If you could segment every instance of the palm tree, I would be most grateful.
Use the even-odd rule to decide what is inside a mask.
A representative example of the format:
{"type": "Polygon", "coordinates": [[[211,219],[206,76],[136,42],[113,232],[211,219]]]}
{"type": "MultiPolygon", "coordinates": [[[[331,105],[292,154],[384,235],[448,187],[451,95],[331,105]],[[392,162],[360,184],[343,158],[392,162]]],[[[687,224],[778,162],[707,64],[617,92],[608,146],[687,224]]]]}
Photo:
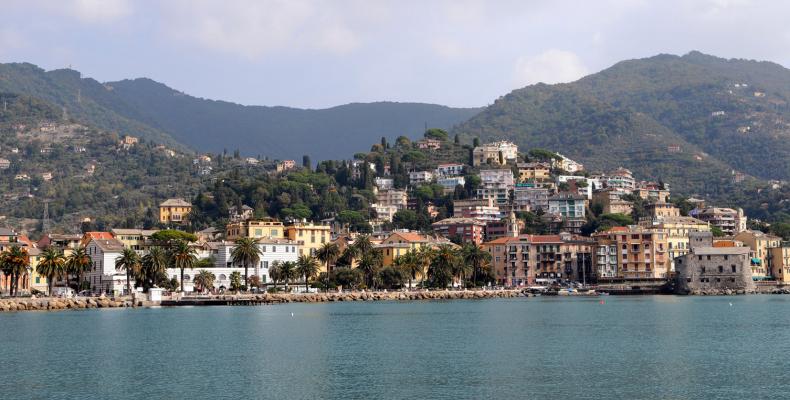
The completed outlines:
{"type": "Polygon", "coordinates": [[[454,275],[457,270],[458,259],[458,255],[454,249],[449,245],[440,245],[435,251],[434,255],[428,269],[428,275],[431,286],[445,288],[452,282],[454,275]]]}
{"type": "Polygon", "coordinates": [[[409,285],[409,289],[413,289],[413,280],[415,280],[418,273],[422,273],[423,269],[421,262],[416,251],[410,250],[406,254],[402,255],[395,260],[395,264],[408,276],[409,285]]]}
{"type": "Polygon", "coordinates": [[[288,284],[290,280],[296,277],[296,263],[292,261],[285,261],[280,264],[278,270],[279,268],[279,277],[284,281],[285,285],[285,290],[288,291],[288,284]]]}
{"type": "Polygon", "coordinates": [[[425,282],[427,279],[427,271],[434,257],[435,253],[434,249],[427,247],[422,247],[415,252],[415,256],[422,282],[425,282]]]}
{"type": "Polygon", "coordinates": [[[369,235],[360,235],[355,239],[353,243],[350,247],[356,259],[360,259],[364,255],[373,251],[374,248],[369,235]]]}
{"type": "Polygon", "coordinates": [[[282,262],[278,260],[277,260],[272,263],[272,264],[269,269],[269,276],[274,284],[275,291],[277,288],[277,283],[280,281],[281,277],[281,266],[282,262]]]}
{"type": "Polygon", "coordinates": [[[9,295],[14,296],[18,295],[19,278],[27,272],[27,268],[29,264],[29,259],[27,250],[17,245],[13,245],[3,253],[2,257],[3,259],[4,272],[10,280],[9,287],[9,295]]]}
{"type": "Polygon", "coordinates": [[[190,246],[188,242],[179,239],[174,245],[172,249],[172,254],[174,261],[175,267],[180,270],[180,289],[182,293],[184,290],[184,269],[192,269],[197,261],[196,250],[190,246]]]}
{"type": "Polygon", "coordinates": [[[312,256],[308,255],[302,255],[298,257],[297,263],[296,272],[305,279],[305,292],[309,291],[308,290],[309,280],[318,274],[320,268],[318,263],[316,259],[312,256]]]}
{"type": "Polygon", "coordinates": [[[62,254],[56,247],[50,246],[43,252],[40,260],[36,268],[37,273],[47,278],[48,286],[48,295],[52,296],[54,281],[57,278],[62,277],[65,272],[65,260],[62,254]]]}
{"type": "Polygon", "coordinates": [[[357,268],[362,271],[365,276],[366,284],[368,288],[373,288],[375,284],[374,278],[382,262],[381,252],[376,250],[363,253],[359,261],[357,268]]]}
{"type": "Polygon", "coordinates": [[[194,279],[194,283],[196,287],[200,289],[200,292],[213,289],[213,285],[215,280],[215,275],[209,271],[205,270],[200,270],[194,279]]]}
{"type": "Polygon", "coordinates": [[[233,271],[230,275],[230,289],[234,291],[234,292],[238,292],[241,286],[241,274],[237,271],[233,271]]]}
{"type": "MultiPolygon", "coordinates": [[[[87,253],[85,246],[80,246],[72,250],[74,251],[66,258],[66,264],[68,272],[76,277],[77,281],[77,290],[79,291],[82,285],[82,277],[84,272],[89,272],[91,268],[91,260],[87,253]]],[[[67,283],[68,285],[68,278],[67,283]]]]}
{"type": "Polygon", "coordinates": [[[143,284],[144,291],[148,292],[148,289],[155,286],[159,277],[166,272],[168,264],[168,255],[164,248],[158,246],[154,246],[150,248],[148,253],[142,259],[142,265],[140,277],[143,284]]]}
{"type": "Polygon", "coordinates": [[[491,260],[491,254],[482,249],[481,247],[474,244],[470,244],[463,247],[463,256],[465,263],[472,266],[473,270],[473,283],[476,288],[477,284],[477,279],[478,273],[483,267],[486,264],[491,260]]]}
{"type": "Polygon", "coordinates": [[[138,253],[131,249],[125,248],[120,256],[115,259],[115,268],[119,270],[125,270],[126,274],[126,286],[127,294],[131,294],[130,277],[134,274],[135,276],[139,275],[139,271],[141,264],[141,259],[138,253]]]}
{"type": "Polygon", "coordinates": [[[10,280],[11,273],[11,269],[10,265],[5,261],[7,252],[0,252],[0,271],[6,279],[7,282],[8,292],[10,296],[11,278],[10,280]]]}
{"type": "Polygon", "coordinates": [[[327,242],[322,245],[316,252],[316,258],[322,262],[326,264],[326,272],[329,273],[329,267],[330,263],[336,262],[340,255],[340,251],[339,247],[337,243],[331,242],[327,242]]]}
{"type": "Polygon", "coordinates": [[[248,284],[248,267],[251,265],[256,265],[260,260],[261,249],[257,245],[258,243],[258,239],[246,237],[241,237],[235,241],[235,247],[231,253],[232,262],[235,264],[242,264],[245,270],[244,281],[246,287],[248,284]]]}

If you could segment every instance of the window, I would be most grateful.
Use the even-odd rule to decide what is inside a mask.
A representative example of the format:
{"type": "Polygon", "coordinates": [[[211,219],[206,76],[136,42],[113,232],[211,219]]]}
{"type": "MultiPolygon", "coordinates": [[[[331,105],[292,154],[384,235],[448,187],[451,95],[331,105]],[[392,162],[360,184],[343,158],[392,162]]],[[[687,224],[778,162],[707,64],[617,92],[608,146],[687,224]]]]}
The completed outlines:
{"type": "Polygon", "coordinates": [[[718,271],[719,273],[723,273],[723,266],[718,266],[718,271]]]}
{"type": "Polygon", "coordinates": [[[737,272],[737,268],[736,265],[731,265],[731,272],[735,273],[737,272]]]}
{"type": "Polygon", "coordinates": [[[711,256],[709,255],[706,256],[707,260],[711,260],[711,256]]]}
{"type": "Polygon", "coordinates": [[[705,273],[706,271],[706,267],[702,266],[704,267],[701,267],[701,273],[705,273]]]}

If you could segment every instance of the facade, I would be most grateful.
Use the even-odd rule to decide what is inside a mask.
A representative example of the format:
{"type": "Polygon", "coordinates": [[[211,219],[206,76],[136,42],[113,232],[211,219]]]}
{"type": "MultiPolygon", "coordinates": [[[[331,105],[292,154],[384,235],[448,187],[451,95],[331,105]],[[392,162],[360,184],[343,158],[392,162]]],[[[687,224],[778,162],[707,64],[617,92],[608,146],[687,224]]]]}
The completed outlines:
{"type": "MultiPolygon", "coordinates": [[[[124,249],[124,245],[121,241],[114,239],[91,239],[86,247],[86,251],[91,260],[91,270],[85,277],[90,285],[92,293],[104,293],[117,295],[126,293],[126,271],[115,269],[115,260],[120,257],[124,249]]],[[[135,287],[133,278],[130,282],[131,287],[135,287]]]]}
{"type": "Polygon", "coordinates": [[[721,229],[724,234],[729,236],[733,236],[746,229],[747,222],[747,218],[744,214],[742,209],[712,207],[692,210],[691,215],[721,229]]]}
{"type": "Polygon", "coordinates": [[[504,218],[498,221],[487,221],[485,228],[485,241],[491,241],[503,237],[517,237],[525,227],[525,222],[515,217],[515,212],[511,212],[507,218],[504,218]]]}
{"type": "MultiPolygon", "coordinates": [[[[258,264],[247,268],[249,276],[258,276],[263,284],[271,282],[271,278],[269,274],[269,269],[277,262],[283,262],[287,261],[296,262],[299,255],[299,246],[296,242],[282,238],[278,239],[264,238],[258,240],[258,246],[261,251],[259,256],[260,260],[258,264]]],[[[225,241],[214,244],[212,252],[214,259],[216,271],[223,269],[238,270],[243,276],[244,272],[244,265],[233,263],[232,256],[232,252],[236,245],[232,242],[225,241]]],[[[219,278],[215,269],[210,270],[219,278]]],[[[216,282],[215,284],[216,289],[220,287],[216,282]]],[[[197,273],[196,269],[191,272],[197,273]]],[[[187,287],[185,278],[185,287],[187,287]]]]}
{"type": "Polygon", "coordinates": [[[387,178],[377,177],[374,179],[374,183],[378,190],[389,190],[394,188],[394,180],[391,178],[387,178]]]}
{"type": "Polygon", "coordinates": [[[378,203],[376,204],[372,204],[371,207],[375,214],[377,219],[388,222],[392,222],[394,215],[400,210],[397,206],[391,205],[383,205],[378,203]]]}
{"type": "Polygon", "coordinates": [[[658,201],[656,202],[647,204],[645,207],[646,212],[654,219],[660,219],[670,217],[668,218],[680,217],[680,210],[671,203],[669,203],[662,201],[658,201]]]}
{"type": "Polygon", "coordinates": [[[741,242],[752,250],[752,275],[754,279],[764,279],[770,275],[772,269],[770,249],[781,247],[782,238],[754,230],[745,230],[734,236],[734,239],[741,242]]]}
{"type": "Polygon", "coordinates": [[[770,273],[774,280],[781,284],[790,284],[790,243],[784,242],[780,246],[771,248],[769,249],[770,261],[770,273]]]}
{"type": "Polygon", "coordinates": [[[614,171],[611,175],[607,177],[606,183],[606,187],[609,187],[619,189],[629,194],[633,192],[636,188],[636,182],[631,171],[627,169],[621,167],[614,171]]]}
{"type": "Polygon", "coordinates": [[[141,254],[149,249],[152,244],[151,235],[159,231],[155,230],[131,229],[116,229],[111,230],[112,233],[115,239],[121,242],[125,248],[134,250],[141,254]]]}
{"type": "Polygon", "coordinates": [[[446,194],[453,193],[458,185],[463,186],[465,185],[465,178],[462,176],[455,176],[451,177],[446,177],[437,179],[436,183],[443,187],[443,192],[446,194]]]}
{"type": "Polygon", "coordinates": [[[248,237],[260,239],[264,238],[271,239],[280,239],[285,238],[285,228],[282,222],[272,219],[264,219],[260,220],[249,220],[230,223],[226,225],[226,232],[225,236],[226,240],[233,241],[241,237],[248,237]]]}
{"type": "Polygon", "coordinates": [[[8,159],[2,158],[0,158],[0,170],[4,170],[10,168],[11,163],[8,159]]]}
{"type": "Polygon", "coordinates": [[[436,139],[429,138],[426,138],[419,140],[416,142],[419,149],[422,149],[437,150],[441,148],[441,141],[436,139]]]}
{"type": "Polygon", "coordinates": [[[751,270],[750,249],[745,247],[713,247],[713,238],[711,232],[696,232],[690,234],[691,249],[689,253],[675,259],[676,270],[675,285],[675,292],[682,294],[694,294],[704,291],[727,291],[725,290],[752,292],[755,288],[751,270]]]}
{"type": "Polygon", "coordinates": [[[471,200],[453,200],[453,218],[473,218],[482,221],[498,221],[501,216],[500,208],[494,204],[494,200],[490,199],[480,200],[475,199],[471,200]]]}
{"type": "Polygon", "coordinates": [[[407,208],[408,200],[408,193],[404,190],[386,190],[382,191],[380,190],[376,196],[377,200],[376,204],[383,206],[395,206],[399,210],[407,208]]]}
{"type": "Polygon", "coordinates": [[[485,234],[486,223],[473,218],[448,218],[432,224],[433,230],[440,235],[447,238],[457,238],[463,243],[470,243],[479,244],[483,242],[485,234]]]}
{"type": "Polygon", "coordinates": [[[159,205],[159,222],[166,224],[180,224],[185,222],[187,215],[192,211],[192,204],[181,198],[173,198],[165,201],[159,205]]]}
{"type": "Polygon", "coordinates": [[[605,262],[596,261],[596,266],[605,264],[610,269],[612,259],[611,246],[616,246],[617,266],[614,270],[616,277],[599,277],[599,281],[603,279],[636,280],[650,280],[667,279],[670,275],[670,263],[668,257],[668,240],[666,232],[662,229],[648,228],[638,226],[616,227],[604,232],[594,235],[598,245],[596,256],[603,246],[607,246],[605,262]]]}
{"type": "Polygon", "coordinates": [[[565,193],[561,193],[548,198],[548,210],[549,214],[555,214],[567,219],[572,219],[585,218],[587,202],[586,197],[575,194],[565,193]]]}
{"type": "Polygon", "coordinates": [[[239,211],[236,206],[232,206],[228,208],[229,218],[229,222],[235,222],[247,220],[252,219],[254,215],[254,209],[251,207],[246,205],[242,205],[239,211]]]}
{"type": "MultiPolygon", "coordinates": [[[[384,266],[392,266],[397,258],[405,254],[410,251],[418,251],[424,248],[436,248],[441,245],[453,245],[450,241],[442,237],[436,237],[413,232],[394,231],[379,244],[374,246],[382,251],[384,266]]],[[[423,278],[418,276],[418,281],[423,278]]]]}
{"type": "Polygon", "coordinates": [[[550,191],[548,188],[540,187],[527,183],[527,184],[520,183],[515,185],[513,197],[513,211],[518,211],[525,212],[542,210],[546,211],[549,209],[548,202],[550,191]]]}
{"type": "Polygon", "coordinates": [[[508,205],[510,198],[510,194],[515,185],[513,174],[510,169],[493,169],[480,171],[481,184],[477,191],[477,199],[492,199],[496,205],[501,206],[508,205]]]}
{"type": "Polygon", "coordinates": [[[285,227],[285,232],[286,238],[299,244],[299,255],[309,255],[315,257],[316,252],[326,243],[331,240],[331,227],[328,225],[320,225],[304,222],[300,222],[285,227]]]}
{"type": "Polygon", "coordinates": [[[559,153],[555,153],[561,158],[558,160],[553,160],[554,166],[559,169],[566,171],[570,173],[575,173],[584,170],[583,164],[577,162],[559,153]]]}
{"type": "Polygon", "coordinates": [[[519,175],[519,181],[520,183],[536,181],[543,181],[551,178],[551,165],[545,163],[535,162],[533,163],[521,163],[517,164],[519,175]]]}
{"type": "Polygon", "coordinates": [[[593,192],[592,197],[592,202],[602,206],[602,212],[605,214],[623,214],[630,215],[633,209],[633,203],[624,200],[620,197],[625,193],[622,190],[613,188],[604,188],[593,192]]]}
{"type": "Polygon", "coordinates": [[[689,235],[693,232],[710,232],[710,227],[708,223],[691,217],[683,216],[674,216],[670,215],[657,217],[639,224],[648,228],[662,229],[667,233],[668,255],[670,263],[670,272],[674,274],[675,270],[674,260],[678,257],[682,256],[688,253],[690,249],[689,235]]]}
{"type": "Polygon", "coordinates": [[[434,174],[430,171],[414,171],[409,173],[410,185],[415,186],[431,183],[434,179],[434,174]]]}
{"type": "Polygon", "coordinates": [[[515,162],[518,157],[518,147],[514,143],[505,141],[489,143],[473,148],[473,166],[490,165],[504,165],[510,162],[515,162]]]}
{"type": "Polygon", "coordinates": [[[466,166],[464,164],[454,163],[448,164],[442,164],[438,165],[435,172],[437,177],[450,177],[463,175],[464,170],[466,166]]]}

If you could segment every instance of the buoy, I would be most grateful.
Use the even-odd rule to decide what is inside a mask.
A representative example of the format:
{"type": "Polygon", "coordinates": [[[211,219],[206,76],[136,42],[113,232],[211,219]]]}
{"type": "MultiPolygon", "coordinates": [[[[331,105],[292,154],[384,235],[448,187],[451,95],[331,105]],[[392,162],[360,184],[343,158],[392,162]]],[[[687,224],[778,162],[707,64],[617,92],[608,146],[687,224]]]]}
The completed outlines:
{"type": "Polygon", "coordinates": [[[293,311],[292,313],[291,311],[291,317],[295,316],[294,315],[293,311]]]}
{"type": "Polygon", "coordinates": [[[603,304],[601,305],[605,304],[605,301],[603,300],[601,300],[600,299],[599,304],[603,304]]]}

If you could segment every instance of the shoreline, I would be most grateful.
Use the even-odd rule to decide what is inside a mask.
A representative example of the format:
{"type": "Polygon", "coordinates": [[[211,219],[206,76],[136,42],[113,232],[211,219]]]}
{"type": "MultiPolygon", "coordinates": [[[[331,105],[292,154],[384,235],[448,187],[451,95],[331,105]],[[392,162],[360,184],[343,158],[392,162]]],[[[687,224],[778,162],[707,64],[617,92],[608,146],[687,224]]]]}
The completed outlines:
{"type": "MultiPolygon", "coordinates": [[[[433,300],[476,300],[500,298],[519,298],[543,296],[560,297],[595,297],[609,294],[605,291],[575,292],[560,291],[541,294],[533,294],[520,289],[495,290],[421,291],[315,293],[278,293],[205,295],[163,298],[161,302],[155,302],[127,297],[93,297],[59,298],[44,297],[38,298],[8,298],[0,299],[0,313],[23,311],[55,311],[89,309],[199,306],[268,305],[295,303],[319,303],[373,301],[410,301],[433,300]]],[[[790,294],[789,290],[773,290],[748,293],[728,291],[704,292],[689,294],[691,296],[729,296],[755,294],[790,294]]],[[[641,295],[655,295],[658,293],[645,293],[641,295]]],[[[668,294],[666,295],[689,296],[681,294],[668,294]]]]}

